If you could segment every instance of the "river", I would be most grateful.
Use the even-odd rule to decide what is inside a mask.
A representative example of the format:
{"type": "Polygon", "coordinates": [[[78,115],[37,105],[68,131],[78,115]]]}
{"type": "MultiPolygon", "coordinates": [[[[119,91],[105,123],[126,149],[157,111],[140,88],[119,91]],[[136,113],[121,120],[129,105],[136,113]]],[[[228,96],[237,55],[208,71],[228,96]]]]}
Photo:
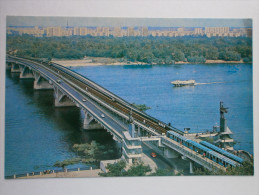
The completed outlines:
{"type": "MultiPolygon", "coordinates": [[[[219,102],[223,101],[225,106],[230,108],[226,116],[229,128],[234,132],[233,136],[237,143],[235,147],[253,153],[253,107],[252,64],[224,64],[196,65],[187,64],[185,65],[142,65],[73,67],[72,69],[96,82],[129,102],[139,104],[145,104],[152,108],[146,113],[182,130],[187,127],[193,132],[212,130],[212,126],[219,123],[219,102]],[[170,82],[177,79],[182,80],[194,79],[199,84],[195,86],[183,87],[174,87],[170,82]]],[[[6,77],[5,150],[5,175],[9,175],[55,168],[53,166],[56,161],[60,161],[78,156],[71,147],[75,144],[82,143],[89,143],[93,140],[100,143],[117,147],[116,143],[109,134],[104,131],[97,131],[85,132],[82,128],[82,114],[78,108],[54,108],[53,91],[34,91],[32,87],[33,82],[19,80],[18,75],[14,75],[7,72],[6,77]]],[[[116,150],[108,156],[103,155],[103,159],[118,158],[120,154],[116,150]]],[[[69,167],[82,167],[87,165],[77,164],[69,167]]]]}

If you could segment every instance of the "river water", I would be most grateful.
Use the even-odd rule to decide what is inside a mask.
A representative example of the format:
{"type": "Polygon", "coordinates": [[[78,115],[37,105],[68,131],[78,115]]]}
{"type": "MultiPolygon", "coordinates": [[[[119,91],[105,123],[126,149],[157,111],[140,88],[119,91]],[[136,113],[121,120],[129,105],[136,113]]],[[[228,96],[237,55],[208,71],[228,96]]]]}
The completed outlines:
{"type": "MultiPolygon", "coordinates": [[[[140,66],[136,65],[116,66],[74,67],[73,70],[91,79],[129,102],[139,104],[145,104],[152,108],[147,113],[182,130],[187,127],[191,128],[191,132],[198,132],[212,130],[212,126],[219,123],[219,102],[223,100],[224,106],[229,107],[229,112],[225,115],[228,121],[228,126],[234,132],[233,136],[237,143],[235,148],[246,150],[253,154],[253,137],[252,68],[252,64],[238,64],[234,65],[224,64],[202,65],[192,65],[148,65],[140,66]],[[177,79],[182,80],[194,79],[199,84],[195,86],[183,87],[174,87],[170,82],[177,79]]],[[[53,166],[56,161],[60,161],[78,156],[72,149],[73,144],[84,143],[89,143],[93,140],[107,145],[116,147],[116,143],[109,134],[104,131],[86,132],[82,130],[82,114],[78,108],[54,108],[53,91],[34,91],[32,87],[33,81],[21,81],[18,77],[6,72],[6,105],[5,156],[5,175],[9,175],[55,168],[53,166]]],[[[117,158],[121,155],[116,150],[108,156],[103,155],[103,159],[117,158]]],[[[69,167],[87,166],[81,164],[77,164],[69,167]]]]}

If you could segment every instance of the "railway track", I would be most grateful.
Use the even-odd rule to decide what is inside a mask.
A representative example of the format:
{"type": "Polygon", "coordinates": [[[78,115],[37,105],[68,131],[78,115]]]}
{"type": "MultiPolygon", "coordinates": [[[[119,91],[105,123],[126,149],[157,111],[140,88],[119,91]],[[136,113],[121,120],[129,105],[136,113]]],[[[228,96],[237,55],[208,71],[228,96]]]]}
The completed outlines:
{"type": "Polygon", "coordinates": [[[160,121],[140,111],[125,101],[123,100],[124,101],[117,100],[116,95],[109,95],[105,89],[99,86],[97,84],[93,85],[94,82],[91,81],[77,73],[73,71],[58,64],[53,63],[51,64],[33,59],[27,59],[14,57],[10,56],[10,57],[15,59],[16,58],[25,62],[36,63],[41,66],[43,66],[46,68],[50,69],[58,75],[67,79],[75,84],[83,90],[87,91],[107,104],[110,105],[120,112],[121,112],[126,115],[130,116],[131,115],[134,120],[136,120],[146,126],[150,127],[160,134],[165,133],[170,130],[176,131],[178,133],[183,134],[183,132],[175,128],[171,127],[160,121]],[[79,79],[79,77],[83,77],[85,79],[79,79]],[[96,86],[100,87],[98,89],[96,86]],[[101,91],[100,88],[102,89],[101,91]]]}

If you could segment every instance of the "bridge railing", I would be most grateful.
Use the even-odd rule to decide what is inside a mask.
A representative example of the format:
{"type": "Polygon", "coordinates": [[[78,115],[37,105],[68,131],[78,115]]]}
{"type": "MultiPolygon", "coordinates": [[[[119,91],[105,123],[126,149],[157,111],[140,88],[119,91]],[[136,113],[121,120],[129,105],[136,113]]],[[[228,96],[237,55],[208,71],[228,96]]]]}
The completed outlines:
{"type": "Polygon", "coordinates": [[[219,169],[224,170],[226,170],[226,168],[209,159],[206,157],[204,157],[198,153],[196,153],[196,152],[173,140],[169,140],[168,138],[164,137],[162,137],[162,143],[170,147],[185,156],[201,165],[206,167],[210,169],[211,170],[219,169]]]}
{"type": "Polygon", "coordinates": [[[169,126],[163,122],[157,119],[134,107],[128,102],[118,96],[114,94],[108,90],[99,85],[88,78],[68,68],[56,63],[51,63],[54,65],[71,76],[83,82],[84,83],[89,85],[89,81],[91,85],[91,86],[98,90],[100,92],[109,97],[114,97],[118,100],[120,100],[119,103],[121,103],[130,109],[134,110],[136,112],[141,115],[150,119],[156,122],[160,122],[164,124],[165,124],[166,127],[172,130],[176,131],[181,134],[183,134],[184,133],[180,130],[174,127],[169,126]],[[88,83],[85,82],[87,81],[88,83]],[[80,77],[82,78],[79,78],[80,77]]]}
{"type": "MultiPolygon", "coordinates": [[[[145,113],[134,107],[128,102],[117,96],[108,90],[106,89],[94,82],[80,74],[68,68],[58,64],[54,63],[52,63],[55,67],[69,75],[78,80],[79,80],[84,83],[93,87],[99,91],[100,92],[109,97],[114,98],[121,101],[117,101],[132,110],[133,110],[139,114],[149,119],[158,123],[163,123],[167,128],[175,131],[181,134],[183,134],[183,132],[173,127],[169,126],[163,122],[145,113]]],[[[47,63],[35,59],[15,57],[13,56],[7,55],[7,58],[25,61],[26,60],[33,63],[34,62],[47,65],[47,63]]]]}

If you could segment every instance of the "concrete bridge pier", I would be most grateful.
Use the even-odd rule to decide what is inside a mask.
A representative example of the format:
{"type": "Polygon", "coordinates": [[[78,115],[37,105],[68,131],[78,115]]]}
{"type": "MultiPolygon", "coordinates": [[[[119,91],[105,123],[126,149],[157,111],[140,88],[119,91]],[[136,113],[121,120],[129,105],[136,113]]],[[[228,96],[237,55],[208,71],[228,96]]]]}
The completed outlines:
{"type": "Polygon", "coordinates": [[[20,66],[20,79],[34,79],[34,76],[31,69],[28,67],[20,65],[19,68],[20,66]]]}
{"type": "Polygon", "coordinates": [[[93,117],[86,111],[84,111],[85,115],[84,119],[83,128],[87,130],[90,130],[103,129],[103,127],[95,121],[93,117]]]}
{"type": "Polygon", "coordinates": [[[140,126],[137,126],[137,137],[140,137],[141,135],[141,133],[140,126]]]}
{"type": "Polygon", "coordinates": [[[20,73],[20,69],[19,65],[15,63],[11,63],[11,73],[20,73]]]}
{"type": "Polygon", "coordinates": [[[13,63],[6,62],[6,70],[11,70],[12,64],[13,63]]]}
{"type": "Polygon", "coordinates": [[[179,156],[179,154],[175,151],[169,148],[165,147],[164,150],[164,156],[168,158],[178,158],[179,156]]]}
{"type": "Polygon", "coordinates": [[[50,83],[49,81],[48,81],[44,78],[38,73],[34,71],[32,71],[34,78],[35,78],[34,83],[34,89],[37,90],[46,90],[53,89],[53,87],[50,83]]]}
{"type": "Polygon", "coordinates": [[[139,129],[138,127],[139,137],[144,137],[148,136],[147,131],[144,129],[140,127],[139,129]]]}
{"type": "Polygon", "coordinates": [[[54,86],[54,91],[55,103],[55,107],[67,107],[76,106],[76,104],[65,94],[56,86],[54,86]]]}
{"type": "Polygon", "coordinates": [[[129,126],[129,132],[132,138],[136,137],[135,134],[135,124],[134,123],[130,123],[129,126]]]}
{"type": "Polygon", "coordinates": [[[190,161],[190,174],[193,174],[193,163],[194,162],[190,161]]]}

